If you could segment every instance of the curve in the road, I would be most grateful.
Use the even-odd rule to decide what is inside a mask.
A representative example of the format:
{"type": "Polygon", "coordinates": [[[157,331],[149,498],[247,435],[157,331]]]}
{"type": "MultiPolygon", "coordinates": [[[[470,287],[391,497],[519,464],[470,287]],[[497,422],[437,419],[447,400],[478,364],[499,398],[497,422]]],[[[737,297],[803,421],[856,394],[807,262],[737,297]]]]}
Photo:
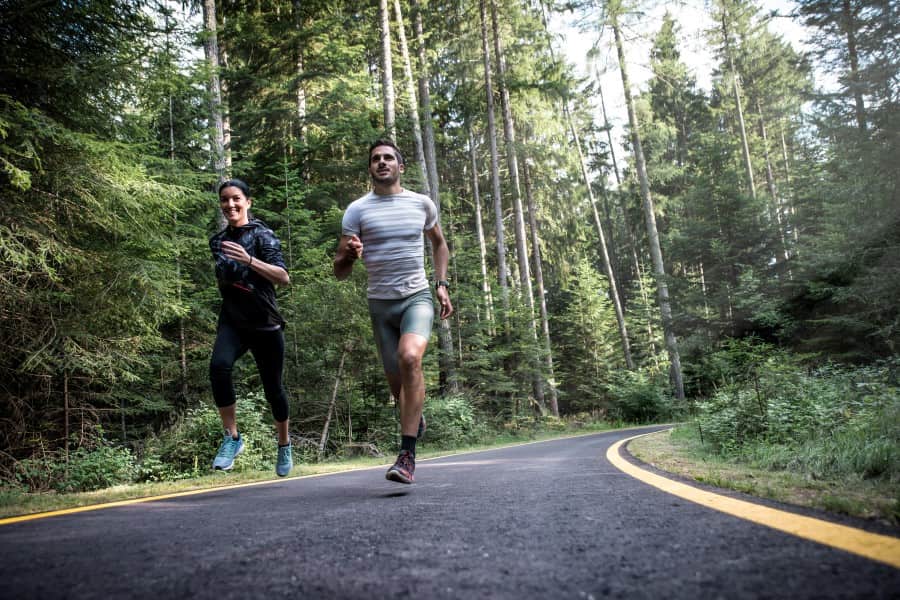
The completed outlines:
{"type": "Polygon", "coordinates": [[[635,465],[623,458],[619,450],[630,441],[649,434],[645,433],[620,440],[609,447],[606,454],[608,461],[625,473],[661,490],[684,499],[727,514],[858,555],[887,564],[900,569],[900,539],[776,509],[766,506],[714,493],[664,477],[635,465]]]}

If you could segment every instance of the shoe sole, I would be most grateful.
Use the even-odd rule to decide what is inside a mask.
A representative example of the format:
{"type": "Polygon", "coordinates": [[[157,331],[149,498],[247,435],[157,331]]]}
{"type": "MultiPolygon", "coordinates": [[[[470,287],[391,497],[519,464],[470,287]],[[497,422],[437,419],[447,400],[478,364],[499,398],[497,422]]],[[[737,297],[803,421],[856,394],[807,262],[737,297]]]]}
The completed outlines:
{"type": "Polygon", "coordinates": [[[228,466],[222,467],[213,466],[213,469],[217,471],[229,471],[233,469],[234,465],[234,460],[245,450],[243,444],[235,454],[231,462],[228,466]]]}
{"type": "Polygon", "coordinates": [[[386,479],[392,481],[405,484],[411,484],[414,482],[414,478],[408,478],[403,475],[400,471],[394,469],[390,469],[386,474],[386,479]]]}
{"type": "Polygon", "coordinates": [[[280,477],[285,477],[290,474],[290,473],[293,468],[293,463],[292,463],[286,472],[282,473],[278,471],[277,467],[276,470],[276,474],[280,477]]]}

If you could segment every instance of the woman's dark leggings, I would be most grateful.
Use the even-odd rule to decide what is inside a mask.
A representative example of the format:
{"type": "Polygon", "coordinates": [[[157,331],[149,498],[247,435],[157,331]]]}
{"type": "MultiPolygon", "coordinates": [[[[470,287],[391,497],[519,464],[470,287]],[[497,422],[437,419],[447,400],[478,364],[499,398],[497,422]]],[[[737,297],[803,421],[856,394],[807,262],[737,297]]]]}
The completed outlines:
{"type": "Polygon", "coordinates": [[[283,422],[289,417],[289,405],[282,381],[285,349],[283,331],[279,329],[268,331],[251,331],[239,330],[227,322],[220,321],[210,363],[210,377],[213,395],[216,405],[221,408],[233,405],[236,401],[232,377],[232,369],[235,362],[249,350],[254,357],[263,384],[265,396],[269,402],[275,422],[283,422]]]}

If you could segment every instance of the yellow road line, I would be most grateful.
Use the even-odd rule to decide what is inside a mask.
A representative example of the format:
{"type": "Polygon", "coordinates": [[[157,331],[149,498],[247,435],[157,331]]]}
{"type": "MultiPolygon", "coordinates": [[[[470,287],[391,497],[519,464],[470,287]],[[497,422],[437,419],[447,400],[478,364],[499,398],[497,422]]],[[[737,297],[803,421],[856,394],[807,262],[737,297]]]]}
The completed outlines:
{"type": "Polygon", "coordinates": [[[673,495],[724,513],[867,558],[895,567],[900,569],[900,539],[889,536],[872,533],[858,529],[788,512],[714,493],[663,477],[634,465],[621,457],[619,451],[622,446],[632,440],[647,434],[643,434],[619,441],[609,448],[606,455],[608,460],[620,470],[646,483],[673,495]]]}
{"type": "MultiPolygon", "coordinates": [[[[237,484],[232,484],[213,487],[131,499],[103,503],[51,511],[41,512],[0,519],[0,526],[21,522],[78,513],[131,505],[167,499],[191,496],[233,489],[267,485],[284,482],[288,480],[318,477],[340,473],[348,471],[336,471],[334,472],[313,474],[237,484]]],[[[360,470],[380,467],[364,467],[360,470]]]]}

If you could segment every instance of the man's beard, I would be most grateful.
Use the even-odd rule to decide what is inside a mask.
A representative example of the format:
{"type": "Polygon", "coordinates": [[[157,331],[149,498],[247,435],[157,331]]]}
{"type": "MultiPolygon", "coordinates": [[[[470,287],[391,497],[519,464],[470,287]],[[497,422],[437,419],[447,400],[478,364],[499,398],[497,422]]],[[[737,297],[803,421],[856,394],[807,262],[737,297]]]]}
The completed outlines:
{"type": "Polygon", "coordinates": [[[392,185],[399,180],[399,175],[392,175],[380,176],[376,174],[373,174],[372,177],[373,182],[384,185],[392,185]]]}

